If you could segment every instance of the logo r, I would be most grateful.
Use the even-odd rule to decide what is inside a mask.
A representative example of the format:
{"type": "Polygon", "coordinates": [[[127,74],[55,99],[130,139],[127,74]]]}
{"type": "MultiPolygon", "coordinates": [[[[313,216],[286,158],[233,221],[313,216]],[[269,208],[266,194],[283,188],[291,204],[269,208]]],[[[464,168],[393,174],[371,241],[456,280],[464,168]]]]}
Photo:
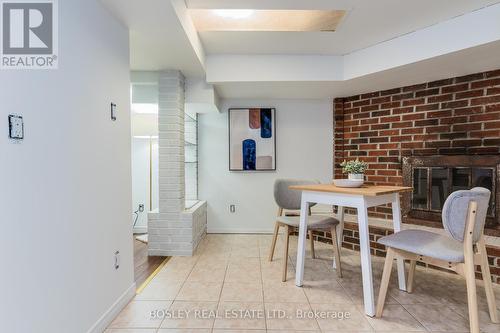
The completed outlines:
{"type": "Polygon", "coordinates": [[[3,54],[52,54],[53,40],[52,3],[3,3],[3,54]]]}

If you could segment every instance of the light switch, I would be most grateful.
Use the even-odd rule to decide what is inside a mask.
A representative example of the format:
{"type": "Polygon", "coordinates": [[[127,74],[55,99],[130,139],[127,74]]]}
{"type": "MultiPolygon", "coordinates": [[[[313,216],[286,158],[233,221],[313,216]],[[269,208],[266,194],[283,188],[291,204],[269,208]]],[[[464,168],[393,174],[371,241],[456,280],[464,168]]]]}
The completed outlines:
{"type": "Polygon", "coordinates": [[[111,103],[111,119],[112,121],[116,121],[117,117],[116,119],[116,109],[117,107],[115,103],[111,103]]]}
{"type": "Polygon", "coordinates": [[[8,116],[9,124],[9,138],[15,140],[22,140],[24,137],[24,127],[23,120],[22,116],[12,114],[8,116]]]}

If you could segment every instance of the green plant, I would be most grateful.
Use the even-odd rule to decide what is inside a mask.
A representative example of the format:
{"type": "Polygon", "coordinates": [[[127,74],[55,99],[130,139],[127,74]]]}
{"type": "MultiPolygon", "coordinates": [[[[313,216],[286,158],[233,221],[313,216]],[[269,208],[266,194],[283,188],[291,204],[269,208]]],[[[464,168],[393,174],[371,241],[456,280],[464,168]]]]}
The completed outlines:
{"type": "Polygon", "coordinates": [[[358,160],[360,159],[355,159],[357,160],[345,161],[345,160],[340,164],[342,168],[342,172],[346,174],[363,174],[369,165],[365,162],[358,160]]]}

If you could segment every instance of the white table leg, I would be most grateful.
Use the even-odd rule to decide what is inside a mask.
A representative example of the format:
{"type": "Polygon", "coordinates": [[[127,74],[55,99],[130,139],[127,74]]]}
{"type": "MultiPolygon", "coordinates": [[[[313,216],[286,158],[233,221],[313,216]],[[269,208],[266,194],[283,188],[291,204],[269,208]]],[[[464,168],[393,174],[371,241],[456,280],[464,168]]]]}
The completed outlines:
{"type": "Polygon", "coordinates": [[[370,249],[369,230],[367,208],[366,203],[364,202],[359,206],[357,207],[358,221],[360,244],[360,250],[362,274],[364,302],[365,313],[369,316],[373,317],[375,314],[375,309],[373,285],[372,275],[371,256],[370,249]]]}
{"type": "Polygon", "coordinates": [[[296,286],[301,287],[303,284],[304,267],[305,253],[306,240],[307,230],[307,223],[309,207],[309,203],[307,201],[307,193],[302,193],[301,205],[300,218],[299,230],[298,243],[296,269],[296,286]]]}
{"type": "MultiPolygon", "coordinates": [[[[400,198],[398,193],[393,195],[392,208],[394,232],[398,232],[401,231],[401,213],[400,198]]],[[[400,290],[406,291],[407,289],[406,283],[405,268],[404,259],[397,259],[398,281],[400,290]]]]}
{"type": "MultiPolygon", "coordinates": [[[[342,206],[337,206],[337,218],[340,222],[336,229],[337,233],[337,243],[340,249],[342,246],[343,235],[344,225],[344,207],[342,206]]],[[[336,265],[335,258],[333,260],[333,268],[336,269],[336,265]]]]}

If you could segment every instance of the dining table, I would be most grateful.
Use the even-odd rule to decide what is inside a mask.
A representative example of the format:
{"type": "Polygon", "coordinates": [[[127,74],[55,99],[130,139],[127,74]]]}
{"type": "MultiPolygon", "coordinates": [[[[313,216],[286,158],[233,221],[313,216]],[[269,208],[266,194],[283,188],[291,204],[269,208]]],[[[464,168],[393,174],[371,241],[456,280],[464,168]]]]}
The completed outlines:
{"type": "MultiPolygon", "coordinates": [[[[364,308],[366,315],[373,317],[375,313],[375,305],[370,247],[368,208],[382,205],[391,204],[392,208],[392,216],[394,232],[399,232],[401,228],[401,217],[400,194],[412,191],[412,187],[364,185],[358,188],[351,188],[339,187],[332,184],[318,184],[314,185],[302,185],[290,186],[290,189],[302,191],[297,257],[296,276],[295,284],[299,287],[303,286],[306,239],[309,208],[311,204],[323,204],[337,206],[337,216],[340,222],[337,228],[338,243],[341,247],[344,222],[344,207],[356,208],[359,232],[364,308]]],[[[397,259],[398,282],[400,290],[406,291],[405,265],[403,260],[397,259]]],[[[333,267],[337,266],[334,261],[333,267]]]]}

